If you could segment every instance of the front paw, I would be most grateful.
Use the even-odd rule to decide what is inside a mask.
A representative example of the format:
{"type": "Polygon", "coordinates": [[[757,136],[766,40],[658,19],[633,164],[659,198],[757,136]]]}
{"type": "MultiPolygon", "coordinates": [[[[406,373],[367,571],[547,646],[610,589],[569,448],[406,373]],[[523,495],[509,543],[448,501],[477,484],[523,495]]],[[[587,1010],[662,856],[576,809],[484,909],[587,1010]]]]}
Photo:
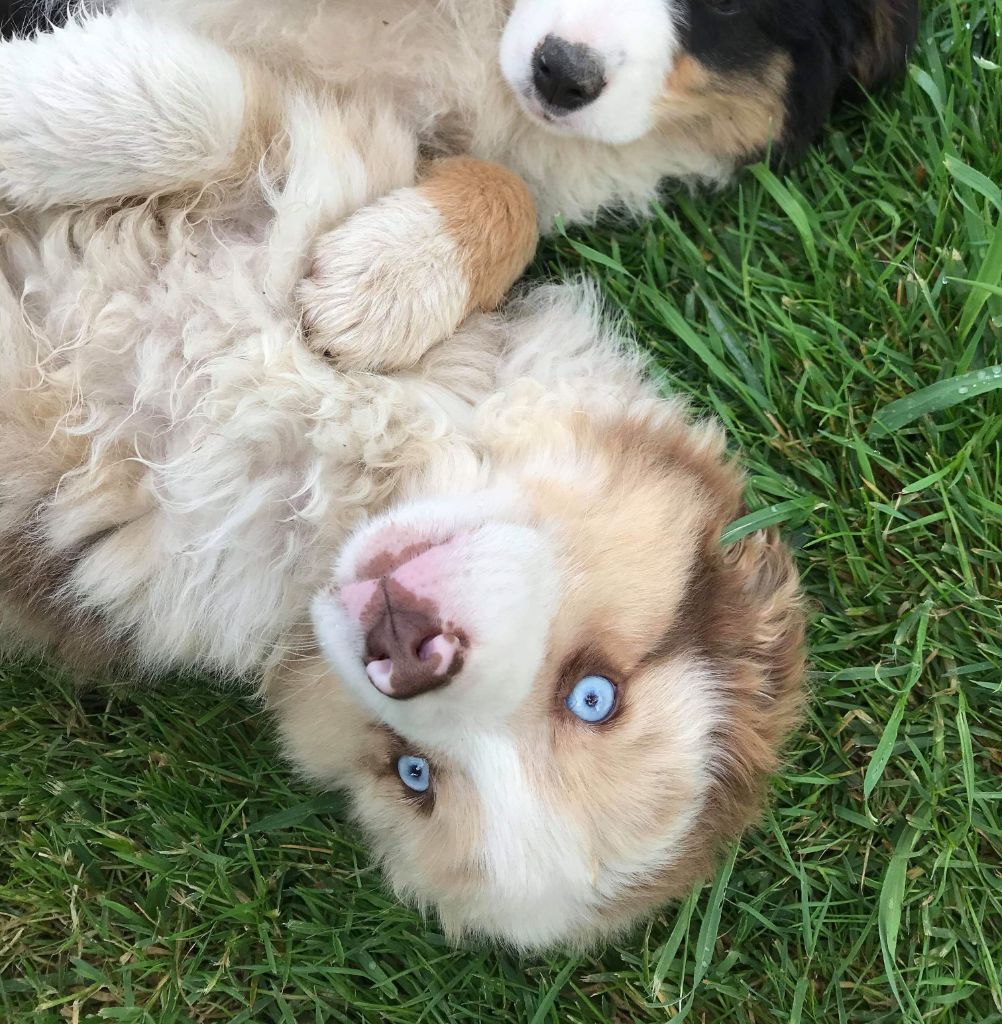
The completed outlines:
{"type": "Polygon", "coordinates": [[[334,360],[342,369],[391,370],[414,365],[431,346],[451,335],[474,306],[465,267],[456,243],[444,227],[436,207],[417,189],[404,189],[360,210],[336,229],[322,236],[315,245],[311,271],[299,286],[298,295],[305,341],[315,351],[334,360]]]}

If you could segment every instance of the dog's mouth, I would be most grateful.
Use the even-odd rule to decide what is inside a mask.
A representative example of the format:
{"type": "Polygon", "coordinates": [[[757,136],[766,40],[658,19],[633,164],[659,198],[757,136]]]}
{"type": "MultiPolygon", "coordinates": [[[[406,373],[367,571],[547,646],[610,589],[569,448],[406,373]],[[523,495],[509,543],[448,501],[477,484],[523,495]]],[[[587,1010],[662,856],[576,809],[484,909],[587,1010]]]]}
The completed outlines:
{"type": "Polygon", "coordinates": [[[554,109],[546,105],[538,96],[532,85],[528,84],[521,87],[514,87],[513,91],[523,113],[532,121],[554,132],[564,135],[574,135],[578,134],[569,122],[572,113],[554,109]]]}

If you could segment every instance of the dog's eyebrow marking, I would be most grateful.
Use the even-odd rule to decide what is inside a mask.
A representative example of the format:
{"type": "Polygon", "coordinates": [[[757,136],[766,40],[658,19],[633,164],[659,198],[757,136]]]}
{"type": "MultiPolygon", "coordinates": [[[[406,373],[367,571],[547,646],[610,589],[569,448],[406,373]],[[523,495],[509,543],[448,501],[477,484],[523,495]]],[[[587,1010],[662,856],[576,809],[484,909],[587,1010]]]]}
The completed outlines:
{"type": "Polygon", "coordinates": [[[705,652],[712,644],[712,635],[710,610],[719,594],[714,594],[718,573],[711,554],[702,545],[687,578],[683,597],[672,619],[661,635],[639,661],[639,666],[646,666],[682,652],[705,652]]]}

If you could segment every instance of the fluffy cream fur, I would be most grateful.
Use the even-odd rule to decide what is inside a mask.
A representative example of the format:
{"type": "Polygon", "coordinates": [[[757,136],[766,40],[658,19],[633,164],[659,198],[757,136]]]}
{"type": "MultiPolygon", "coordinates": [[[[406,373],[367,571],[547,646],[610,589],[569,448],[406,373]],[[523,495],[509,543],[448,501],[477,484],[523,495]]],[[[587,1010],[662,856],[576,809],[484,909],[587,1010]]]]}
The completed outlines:
{"type": "MultiPolygon", "coordinates": [[[[752,818],[778,747],[795,716],[803,668],[796,574],[782,545],[759,535],[721,552],[720,528],[739,511],[740,480],[715,425],[690,423],[679,402],[661,397],[635,356],[601,322],[589,293],[570,287],[542,289],[503,315],[475,315],[445,344],[417,346],[391,373],[355,370],[321,357],[303,330],[306,277],[316,271],[316,244],[351,268],[374,230],[366,203],[414,180],[415,134],[384,105],[283,79],[180,28],[122,12],[34,41],[0,46],[0,187],[9,202],[0,236],[0,622],[10,643],[34,645],[75,662],[152,674],[179,665],[258,681],[275,714],[288,753],[311,779],[347,788],[397,891],[440,915],[451,935],[478,932],[525,947],[588,939],[621,926],[704,875],[721,845],[752,818]],[[439,567],[412,594],[462,634],[464,665],[446,686],[402,702],[376,691],[367,675],[366,636],[345,595],[361,577],[396,578],[407,546],[438,551],[439,567]],[[588,674],[603,674],[619,687],[617,714],[601,726],[585,726],[564,706],[569,687],[588,674]],[[419,797],[397,775],[400,756],[424,757],[432,783],[419,797]],[[97,198],[130,174],[152,194],[123,204],[97,198]]],[[[387,204],[387,233],[399,232],[399,204],[387,204]]],[[[331,288],[340,288],[336,258],[321,267],[331,288]]]]}

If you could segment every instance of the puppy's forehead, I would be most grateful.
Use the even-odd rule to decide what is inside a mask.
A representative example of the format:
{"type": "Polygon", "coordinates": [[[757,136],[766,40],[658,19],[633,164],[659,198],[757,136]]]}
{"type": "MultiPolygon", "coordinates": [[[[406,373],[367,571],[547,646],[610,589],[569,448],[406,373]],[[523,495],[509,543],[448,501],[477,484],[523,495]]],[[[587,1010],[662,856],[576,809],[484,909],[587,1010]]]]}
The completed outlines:
{"type": "Polygon", "coordinates": [[[617,468],[610,462],[591,477],[586,497],[557,484],[540,483],[534,494],[536,511],[543,520],[557,521],[563,555],[562,602],[551,626],[550,659],[563,660],[581,649],[589,650],[608,667],[627,669],[659,645],[661,636],[672,628],[691,588],[697,584],[708,549],[721,526],[737,506],[739,486],[735,472],[708,478],[686,465],[653,456],[617,468]]]}

